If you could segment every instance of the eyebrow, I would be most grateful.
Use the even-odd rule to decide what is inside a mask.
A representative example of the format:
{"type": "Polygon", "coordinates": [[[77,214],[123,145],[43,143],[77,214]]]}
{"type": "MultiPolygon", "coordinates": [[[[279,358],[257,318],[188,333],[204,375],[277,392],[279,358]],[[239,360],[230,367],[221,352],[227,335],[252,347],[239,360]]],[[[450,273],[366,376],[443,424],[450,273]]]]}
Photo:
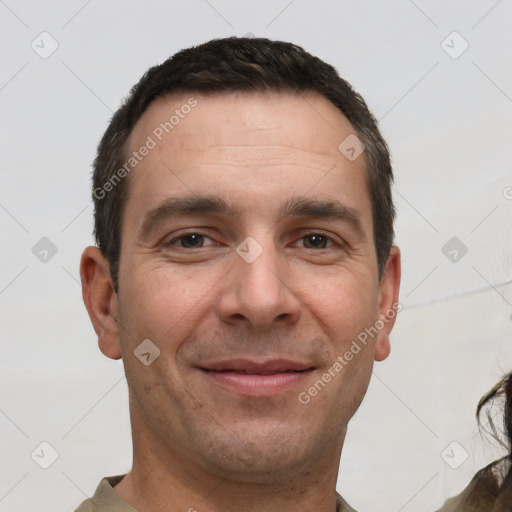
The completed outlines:
{"type": "Polygon", "coordinates": [[[241,214],[242,211],[230,204],[220,196],[212,195],[190,195],[179,197],[172,197],[168,198],[158,206],[145,215],[138,235],[142,239],[148,238],[151,233],[156,226],[163,221],[171,217],[181,215],[199,214],[214,215],[232,216],[241,214]]]}
{"type": "Polygon", "coordinates": [[[344,204],[337,200],[321,200],[299,197],[291,197],[281,207],[279,211],[280,218],[295,216],[311,217],[315,217],[332,220],[338,220],[346,222],[354,228],[362,238],[365,238],[365,232],[363,226],[361,215],[357,210],[344,204]]]}
{"type": "MultiPolygon", "coordinates": [[[[185,196],[168,198],[159,205],[145,214],[139,233],[139,239],[147,239],[158,225],[165,220],[174,216],[182,216],[196,214],[227,216],[241,215],[243,210],[218,195],[189,195],[185,196]]],[[[279,219],[296,216],[327,219],[332,220],[340,220],[346,222],[354,228],[361,237],[366,238],[360,213],[355,209],[347,206],[336,200],[323,200],[301,197],[290,197],[282,204],[278,212],[279,219]]]]}

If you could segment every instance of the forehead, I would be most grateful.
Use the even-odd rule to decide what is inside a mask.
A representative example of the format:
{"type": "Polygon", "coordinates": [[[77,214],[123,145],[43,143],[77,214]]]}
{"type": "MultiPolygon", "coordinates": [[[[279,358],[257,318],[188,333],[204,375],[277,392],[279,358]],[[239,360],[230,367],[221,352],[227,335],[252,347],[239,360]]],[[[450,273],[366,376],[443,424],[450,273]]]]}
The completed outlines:
{"type": "Polygon", "coordinates": [[[203,150],[206,146],[255,145],[268,142],[270,136],[278,143],[336,159],[340,156],[338,146],[343,139],[355,130],[343,114],[329,101],[321,95],[312,93],[297,95],[276,92],[204,94],[191,92],[161,96],[153,101],[136,124],[129,138],[128,145],[130,149],[135,150],[143,143],[148,135],[152,137],[158,145],[167,144],[174,144],[176,148],[188,150],[203,150]]]}
{"type": "Polygon", "coordinates": [[[343,114],[327,99],[317,94],[265,93],[254,94],[242,93],[215,94],[183,93],[164,96],[153,101],[135,126],[129,138],[127,157],[145,147],[151,148],[129,174],[129,186],[128,203],[135,204],[140,212],[165,199],[171,192],[183,194],[203,192],[213,192],[230,196],[256,208],[263,206],[264,199],[289,191],[293,195],[302,196],[309,190],[314,194],[335,197],[370,211],[364,153],[352,162],[338,149],[341,142],[356,131],[343,114]]]}

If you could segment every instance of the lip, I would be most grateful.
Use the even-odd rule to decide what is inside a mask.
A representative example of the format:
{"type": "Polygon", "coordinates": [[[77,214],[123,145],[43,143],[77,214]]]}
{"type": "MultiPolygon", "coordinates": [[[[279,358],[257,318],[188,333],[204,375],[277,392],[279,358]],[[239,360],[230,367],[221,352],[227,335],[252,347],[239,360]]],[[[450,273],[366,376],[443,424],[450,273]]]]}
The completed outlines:
{"type": "Polygon", "coordinates": [[[243,359],[236,359],[217,362],[198,368],[212,381],[223,388],[240,395],[257,397],[274,396],[279,395],[296,387],[309,377],[314,369],[311,365],[295,361],[278,359],[261,362],[243,359]]]}

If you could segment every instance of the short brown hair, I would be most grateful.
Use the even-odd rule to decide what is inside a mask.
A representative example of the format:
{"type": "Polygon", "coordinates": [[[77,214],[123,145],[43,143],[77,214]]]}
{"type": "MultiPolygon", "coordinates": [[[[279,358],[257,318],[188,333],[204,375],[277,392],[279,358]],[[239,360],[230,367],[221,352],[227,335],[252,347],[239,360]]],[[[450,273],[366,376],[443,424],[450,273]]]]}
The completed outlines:
{"type": "Polygon", "coordinates": [[[94,232],[99,249],[108,261],[115,290],[118,291],[118,277],[121,241],[121,226],[123,209],[127,196],[127,180],[121,179],[113,183],[126,160],[127,141],[132,129],[153,100],[164,95],[174,93],[220,93],[239,92],[318,93],[334,104],[351,123],[365,148],[365,157],[367,161],[376,253],[380,279],[394,239],[393,225],[395,214],[391,189],[393,177],[389,151],[375,120],[361,96],[353,90],[350,84],[339,76],[335,68],[292,43],[261,38],[246,38],[230,37],[211,41],[178,52],[161,64],[150,68],[132,89],[112,118],[99,144],[93,166],[94,232]],[[115,185],[107,188],[106,183],[115,185]]]}

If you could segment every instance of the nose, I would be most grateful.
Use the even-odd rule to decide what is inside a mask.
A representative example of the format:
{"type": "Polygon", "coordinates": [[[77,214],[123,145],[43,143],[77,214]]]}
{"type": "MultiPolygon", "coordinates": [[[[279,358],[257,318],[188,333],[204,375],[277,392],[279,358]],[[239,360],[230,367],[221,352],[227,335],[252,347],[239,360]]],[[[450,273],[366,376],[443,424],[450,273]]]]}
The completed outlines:
{"type": "Polygon", "coordinates": [[[264,331],[277,326],[291,325],[297,322],[301,315],[301,301],[294,291],[290,265],[283,254],[276,250],[271,240],[265,243],[249,237],[249,241],[241,244],[233,255],[233,268],[220,284],[222,289],[217,307],[217,314],[222,321],[231,325],[242,324],[248,324],[252,329],[264,331]]]}

